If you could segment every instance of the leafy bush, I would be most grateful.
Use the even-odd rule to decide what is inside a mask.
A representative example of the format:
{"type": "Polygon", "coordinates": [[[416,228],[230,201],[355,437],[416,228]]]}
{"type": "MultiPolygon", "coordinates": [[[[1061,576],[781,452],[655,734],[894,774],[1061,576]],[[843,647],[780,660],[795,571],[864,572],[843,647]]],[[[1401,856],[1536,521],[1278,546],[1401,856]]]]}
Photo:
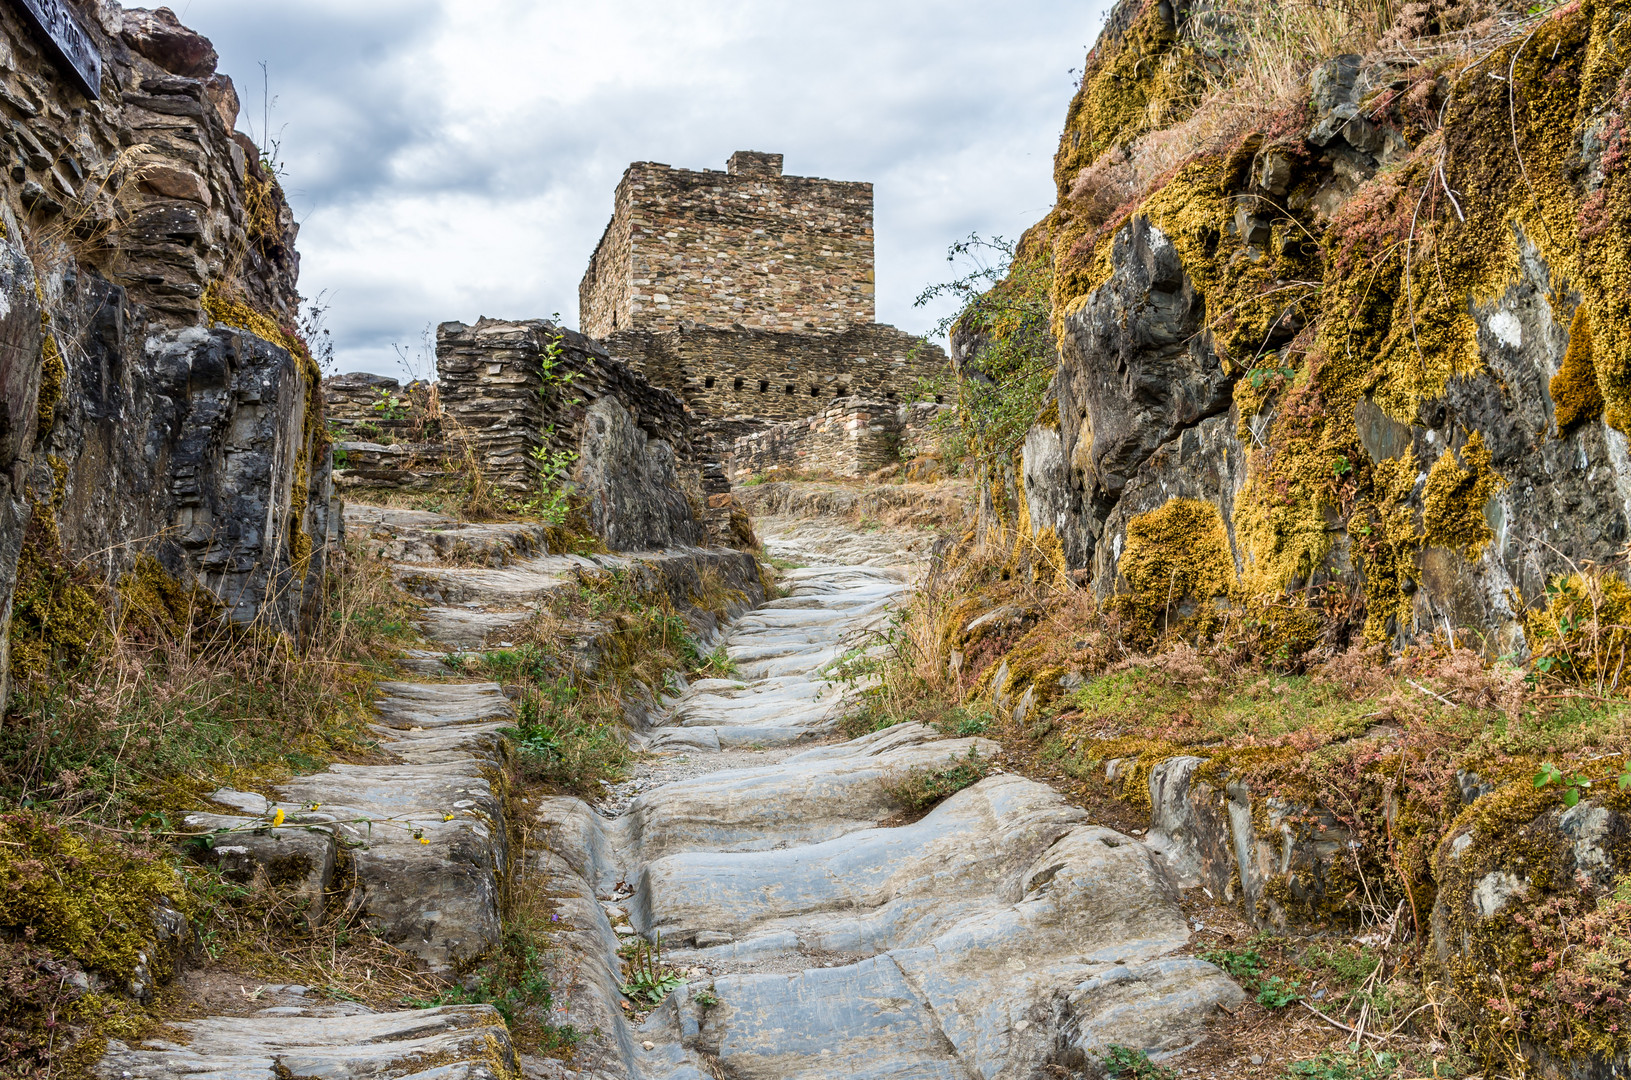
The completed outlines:
{"type": "Polygon", "coordinates": [[[999,236],[987,239],[973,234],[950,247],[947,261],[971,260],[975,268],[961,277],[926,288],[915,301],[919,308],[944,297],[960,301],[960,310],[938,322],[934,336],[949,337],[954,333],[975,343],[966,356],[954,356],[957,407],[947,435],[952,446],[950,458],[967,452],[983,463],[1007,458],[1023,441],[1026,431],[1035,423],[1058,364],[1052,326],[1053,267],[1044,249],[1025,249],[999,236]]]}

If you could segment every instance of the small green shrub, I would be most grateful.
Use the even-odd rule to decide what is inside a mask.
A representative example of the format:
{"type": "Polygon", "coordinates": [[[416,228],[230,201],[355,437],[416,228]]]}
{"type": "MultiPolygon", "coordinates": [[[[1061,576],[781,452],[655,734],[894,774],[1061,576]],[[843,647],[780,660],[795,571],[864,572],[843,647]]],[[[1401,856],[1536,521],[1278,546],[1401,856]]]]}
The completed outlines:
{"type": "Polygon", "coordinates": [[[994,717],[987,711],[976,711],[963,705],[949,710],[932,724],[935,728],[945,734],[961,738],[977,736],[985,734],[994,722],[994,717]]]}
{"type": "Polygon", "coordinates": [[[1395,1076],[1401,1060],[1397,1055],[1383,1052],[1369,1051],[1361,1053],[1327,1051],[1316,1058],[1294,1063],[1287,1068],[1285,1075],[1296,1080],[1386,1080],[1395,1076]]]}
{"type": "Polygon", "coordinates": [[[1201,953],[1199,958],[1218,967],[1233,978],[1243,982],[1255,982],[1264,969],[1264,963],[1261,953],[1255,949],[1232,950],[1228,949],[1217,949],[1201,953]]]}
{"type": "Polygon", "coordinates": [[[518,680],[517,726],[503,730],[516,742],[517,766],[522,778],[564,792],[598,796],[602,782],[615,783],[624,779],[633,756],[619,729],[619,715],[586,698],[569,677],[557,676],[534,682],[518,680]]]}
{"type": "Polygon", "coordinates": [[[697,675],[710,678],[736,678],[740,673],[739,666],[728,655],[727,647],[722,643],[710,653],[703,657],[695,671],[697,675]]]}
{"type": "Polygon", "coordinates": [[[1288,982],[1280,976],[1270,976],[1259,984],[1256,999],[1259,1004],[1268,1009],[1279,1009],[1300,1000],[1302,995],[1297,992],[1299,983],[1295,981],[1288,982]]]}
{"type": "Polygon", "coordinates": [[[1176,1080],[1178,1074],[1175,1070],[1158,1065],[1150,1061],[1146,1052],[1119,1045],[1112,1045],[1102,1060],[1106,1073],[1115,1080],[1176,1080]]]}

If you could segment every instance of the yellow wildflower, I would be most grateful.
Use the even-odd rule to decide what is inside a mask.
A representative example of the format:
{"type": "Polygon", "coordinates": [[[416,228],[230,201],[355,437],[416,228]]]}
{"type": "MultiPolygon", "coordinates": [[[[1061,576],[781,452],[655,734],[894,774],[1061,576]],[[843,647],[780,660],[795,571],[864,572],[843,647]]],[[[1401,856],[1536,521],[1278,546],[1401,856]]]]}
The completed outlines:
{"type": "Polygon", "coordinates": [[[421,836],[420,839],[420,843],[427,846],[430,842],[428,838],[421,836]]]}
{"type": "Polygon", "coordinates": [[[272,826],[275,827],[281,826],[285,820],[285,811],[281,808],[277,808],[272,819],[272,826]]]}

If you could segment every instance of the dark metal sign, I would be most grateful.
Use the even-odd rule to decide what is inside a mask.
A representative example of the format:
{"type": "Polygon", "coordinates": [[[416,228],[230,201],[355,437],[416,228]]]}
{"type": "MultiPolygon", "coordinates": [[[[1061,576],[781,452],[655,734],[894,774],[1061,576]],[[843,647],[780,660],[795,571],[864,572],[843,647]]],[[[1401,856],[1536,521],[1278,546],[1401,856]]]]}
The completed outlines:
{"type": "Polygon", "coordinates": [[[94,41],[69,8],[66,0],[14,0],[16,6],[35,29],[42,42],[78,88],[92,99],[99,99],[102,64],[102,57],[94,41]]]}

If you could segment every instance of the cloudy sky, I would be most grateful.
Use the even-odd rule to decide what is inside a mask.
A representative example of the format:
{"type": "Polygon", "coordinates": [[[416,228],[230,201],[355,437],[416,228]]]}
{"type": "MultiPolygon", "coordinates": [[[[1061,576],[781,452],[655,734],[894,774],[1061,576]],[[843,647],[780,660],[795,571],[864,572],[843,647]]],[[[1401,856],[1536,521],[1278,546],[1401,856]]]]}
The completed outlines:
{"type": "Polygon", "coordinates": [[[783,152],[788,173],[875,183],[879,319],[915,331],[929,330],[936,313],[912,307],[921,288],[949,276],[945,247],[971,231],[1015,237],[1051,206],[1051,159],[1077,70],[1102,22],[1107,0],[994,2],[973,0],[170,0],[184,22],[212,38],[244,101],[241,129],[277,142],[301,232],[303,294],[327,294],[339,369],[400,374],[395,344],[416,353],[424,326],[454,318],[560,316],[576,326],[576,286],[610,214],[614,187],[629,161],[652,160],[689,168],[720,168],[737,148],[783,152]]]}

